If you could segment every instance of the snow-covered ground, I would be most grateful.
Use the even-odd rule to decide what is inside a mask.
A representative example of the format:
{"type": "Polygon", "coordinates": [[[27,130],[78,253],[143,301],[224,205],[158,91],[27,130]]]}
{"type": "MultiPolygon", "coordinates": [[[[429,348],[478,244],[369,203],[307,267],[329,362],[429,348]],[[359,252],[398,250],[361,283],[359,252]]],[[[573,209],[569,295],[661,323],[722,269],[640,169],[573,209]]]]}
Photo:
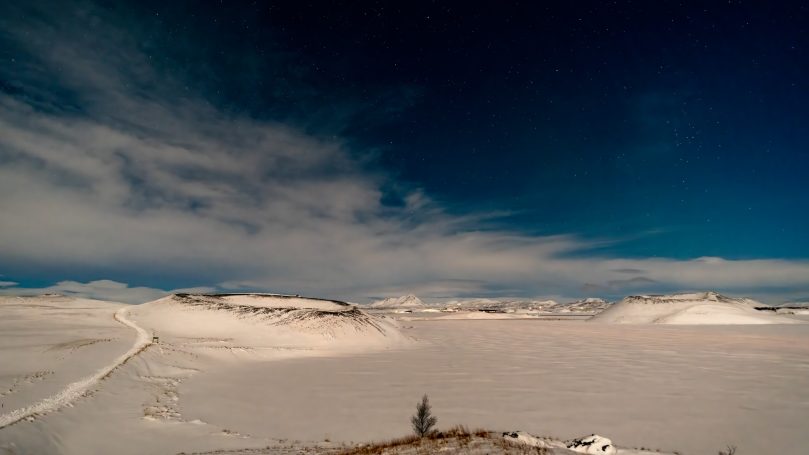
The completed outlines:
{"type": "Polygon", "coordinates": [[[224,368],[293,357],[342,356],[404,345],[411,342],[398,331],[396,322],[382,316],[370,316],[343,302],[270,295],[178,295],[135,306],[60,297],[3,298],[0,305],[0,378],[3,392],[0,401],[0,453],[132,454],[201,451],[212,449],[277,446],[282,442],[260,436],[254,437],[196,419],[187,419],[178,412],[178,386],[192,376],[224,368]]]}
{"type": "MultiPolygon", "coordinates": [[[[98,371],[106,369],[117,357],[131,348],[137,337],[136,331],[115,320],[116,312],[128,307],[124,305],[85,299],[75,299],[58,296],[37,297],[0,297],[0,405],[0,428],[29,415],[34,409],[26,409],[37,403],[43,403],[64,391],[70,384],[77,384],[73,390],[84,390],[79,384],[98,371]],[[21,408],[26,410],[16,414],[12,412],[21,408]]],[[[57,407],[72,400],[61,397],[48,406],[57,407]]]]}
{"type": "Polygon", "coordinates": [[[136,331],[137,335],[133,345],[127,352],[116,358],[90,375],[67,385],[56,393],[50,396],[9,412],[0,414],[0,429],[26,419],[31,419],[35,416],[48,412],[52,412],[73,404],[73,402],[85,395],[103,379],[109,375],[117,368],[139,353],[152,343],[152,339],[146,331],[132,322],[127,317],[129,309],[124,307],[117,310],[114,315],[115,320],[136,331]]]}
{"type": "Polygon", "coordinates": [[[447,430],[434,433],[426,438],[420,439],[413,436],[375,442],[340,452],[340,455],[421,455],[438,453],[448,455],[524,455],[533,454],[556,455],[578,455],[583,454],[606,455],[677,455],[672,453],[640,448],[622,448],[614,446],[609,439],[596,435],[590,435],[565,441],[544,437],[538,437],[522,431],[496,432],[479,429],[471,431],[464,427],[454,427],[447,430]]]}
{"type": "Polygon", "coordinates": [[[413,348],[341,358],[291,359],[269,364],[252,364],[195,376],[180,386],[180,412],[188,418],[196,418],[255,434],[305,440],[321,439],[356,441],[394,437],[409,432],[408,419],[420,394],[428,393],[440,426],[462,423],[474,428],[518,429],[563,440],[595,432],[608,437],[619,446],[658,448],[690,454],[713,454],[728,443],[738,445],[742,454],[793,453],[805,440],[805,422],[809,420],[809,325],[714,326],[604,325],[581,322],[518,320],[452,321],[409,321],[405,332],[422,341],[413,348]],[[247,394],[255,400],[239,399],[247,394]]]}
{"type": "Polygon", "coordinates": [[[59,297],[0,300],[0,415],[7,416],[55,397],[65,397],[0,430],[0,453],[131,454],[253,450],[257,453],[326,453],[341,445],[401,436],[409,433],[409,418],[421,394],[428,393],[442,430],[456,424],[569,440],[594,433],[606,436],[618,447],[648,447],[689,454],[714,453],[728,444],[739,445],[739,454],[801,453],[809,409],[809,324],[712,326],[594,324],[580,321],[510,320],[443,320],[440,313],[431,319],[394,321],[387,315],[370,315],[342,302],[306,299],[294,296],[179,295],[136,307],[59,297]],[[160,339],[148,346],[152,335],[160,339]]]}

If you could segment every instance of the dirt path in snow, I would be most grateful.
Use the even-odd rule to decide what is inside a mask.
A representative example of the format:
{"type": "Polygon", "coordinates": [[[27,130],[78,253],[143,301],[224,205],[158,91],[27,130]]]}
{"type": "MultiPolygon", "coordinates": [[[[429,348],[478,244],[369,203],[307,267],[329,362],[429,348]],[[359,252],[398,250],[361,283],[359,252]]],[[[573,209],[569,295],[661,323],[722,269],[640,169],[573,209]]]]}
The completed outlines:
{"type": "Polygon", "coordinates": [[[94,386],[110,374],[117,368],[152,344],[151,337],[148,332],[127,318],[128,308],[122,308],[114,314],[115,320],[137,331],[137,337],[132,347],[125,353],[109,364],[103,367],[90,376],[69,384],[65,388],[53,395],[28,406],[0,415],[0,429],[22,420],[59,409],[71,403],[85,394],[94,386]]]}

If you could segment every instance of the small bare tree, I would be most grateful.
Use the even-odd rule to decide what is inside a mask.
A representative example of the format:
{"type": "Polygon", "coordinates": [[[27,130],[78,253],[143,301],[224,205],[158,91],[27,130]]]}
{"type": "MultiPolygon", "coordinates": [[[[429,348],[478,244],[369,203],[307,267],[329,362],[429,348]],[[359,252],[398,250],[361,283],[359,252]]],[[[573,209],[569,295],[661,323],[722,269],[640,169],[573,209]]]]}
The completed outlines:
{"type": "Polygon", "coordinates": [[[430,433],[437,422],[437,418],[431,415],[431,406],[429,403],[428,397],[425,393],[421,402],[417,404],[417,413],[411,417],[411,422],[414,432],[420,437],[424,437],[430,433]]]}

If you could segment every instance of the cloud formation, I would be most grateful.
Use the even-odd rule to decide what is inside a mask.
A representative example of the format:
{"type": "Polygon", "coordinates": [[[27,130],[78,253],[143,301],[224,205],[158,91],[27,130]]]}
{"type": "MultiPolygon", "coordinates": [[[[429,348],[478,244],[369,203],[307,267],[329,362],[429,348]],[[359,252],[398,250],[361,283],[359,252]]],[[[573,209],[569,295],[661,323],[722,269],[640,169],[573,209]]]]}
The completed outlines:
{"type": "MultiPolygon", "coordinates": [[[[47,270],[52,273],[131,277],[130,282],[148,283],[155,278],[215,286],[228,290],[264,290],[327,296],[363,301],[373,297],[418,292],[426,297],[456,295],[581,295],[583,289],[614,294],[672,289],[748,290],[757,288],[809,292],[809,265],[806,261],[642,258],[587,257],[580,253],[611,240],[589,241],[571,235],[539,236],[483,228],[486,214],[451,215],[418,188],[404,186],[369,162],[369,154],[351,147],[342,138],[312,134],[299,125],[257,119],[218,109],[202,97],[186,91],[181,81],[157,70],[130,35],[114,26],[114,20],[90,5],[71,18],[59,20],[41,11],[22,24],[0,19],[3,35],[23,57],[0,71],[5,81],[0,92],[0,252],[5,274],[20,270],[47,270]],[[385,205],[386,188],[397,188],[402,204],[385,205]]],[[[64,292],[131,302],[149,300],[167,291],[100,280],[87,282],[63,281],[39,291],[64,292]]]]}
{"type": "Polygon", "coordinates": [[[0,289],[0,295],[29,295],[58,294],[67,296],[80,297],[117,302],[137,304],[152,301],[172,293],[186,292],[191,293],[204,293],[215,292],[215,288],[208,287],[168,290],[164,290],[147,287],[131,287],[127,284],[109,280],[97,280],[85,283],[74,281],[62,281],[49,286],[38,288],[20,288],[0,289]]]}

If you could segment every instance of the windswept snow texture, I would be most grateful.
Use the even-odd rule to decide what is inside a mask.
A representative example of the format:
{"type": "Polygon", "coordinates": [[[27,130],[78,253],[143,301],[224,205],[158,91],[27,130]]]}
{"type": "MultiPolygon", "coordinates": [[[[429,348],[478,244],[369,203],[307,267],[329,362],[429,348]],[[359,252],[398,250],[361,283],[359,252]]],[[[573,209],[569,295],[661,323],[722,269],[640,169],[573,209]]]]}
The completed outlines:
{"type": "Polygon", "coordinates": [[[709,324],[721,325],[730,324],[783,324],[798,323],[799,321],[756,310],[762,304],[750,299],[727,297],[714,292],[666,295],[653,295],[629,296],[591,319],[594,322],[620,324],[682,324],[686,325],[709,324]]]}
{"type": "Polygon", "coordinates": [[[423,301],[416,296],[411,294],[405,296],[388,298],[374,302],[368,307],[376,309],[406,309],[427,308],[423,301]]]}

